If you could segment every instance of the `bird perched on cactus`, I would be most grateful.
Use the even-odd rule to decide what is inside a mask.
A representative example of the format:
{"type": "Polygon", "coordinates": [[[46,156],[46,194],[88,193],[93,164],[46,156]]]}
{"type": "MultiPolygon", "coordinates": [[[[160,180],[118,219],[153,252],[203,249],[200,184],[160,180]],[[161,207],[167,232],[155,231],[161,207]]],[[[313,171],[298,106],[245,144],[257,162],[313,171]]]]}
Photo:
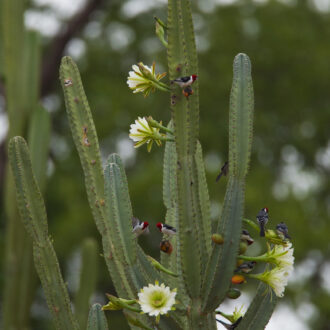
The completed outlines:
{"type": "Polygon", "coordinates": [[[194,75],[188,76],[186,76],[175,79],[171,81],[171,84],[175,83],[176,84],[180,86],[182,88],[184,88],[193,84],[198,77],[199,76],[192,74],[194,75]]]}
{"type": "Polygon", "coordinates": [[[176,234],[176,229],[173,227],[169,225],[158,222],[156,225],[160,232],[166,235],[170,235],[169,236],[176,234]]]}
{"type": "Polygon", "coordinates": [[[249,262],[245,262],[236,268],[234,272],[238,272],[240,271],[246,273],[248,273],[252,271],[256,263],[255,261],[247,261],[249,262]]]}
{"type": "Polygon", "coordinates": [[[149,232],[149,223],[147,222],[140,222],[139,218],[133,217],[132,218],[133,233],[135,233],[137,237],[141,235],[142,234],[148,234],[149,232]]]}
{"type": "Polygon", "coordinates": [[[242,229],[241,240],[241,241],[245,242],[249,245],[253,244],[254,242],[253,238],[250,235],[248,231],[244,229],[243,231],[242,229]]]}
{"type": "Polygon", "coordinates": [[[288,233],[288,229],[287,225],[283,222],[280,222],[276,227],[276,231],[279,237],[280,236],[283,240],[284,238],[287,239],[291,239],[290,235],[288,233]]]}
{"type": "Polygon", "coordinates": [[[260,236],[263,237],[265,236],[265,226],[267,223],[269,219],[268,212],[268,208],[266,207],[264,208],[262,208],[258,213],[256,217],[260,227],[260,236]]]}

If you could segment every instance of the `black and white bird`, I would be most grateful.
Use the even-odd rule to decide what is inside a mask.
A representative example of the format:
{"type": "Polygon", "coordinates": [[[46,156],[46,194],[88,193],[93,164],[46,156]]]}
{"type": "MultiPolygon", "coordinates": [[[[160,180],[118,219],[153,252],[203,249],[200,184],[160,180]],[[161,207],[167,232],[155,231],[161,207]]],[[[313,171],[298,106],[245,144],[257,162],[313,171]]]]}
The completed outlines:
{"type": "Polygon", "coordinates": [[[283,240],[284,238],[288,239],[291,239],[290,235],[288,233],[288,229],[287,225],[283,222],[280,222],[276,227],[276,231],[279,237],[280,236],[283,240]]]}
{"type": "Polygon", "coordinates": [[[160,232],[166,235],[170,235],[169,236],[176,234],[176,229],[173,227],[169,225],[158,222],[156,225],[160,232]]]}
{"type": "Polygon", "coordinates": [[[141,235],[142,234],[148,234],[149,232],[149,223],[147,222],[140,222],[139,218],[133,217],[132,218],[133,233],[135,233],[137,237],[141,235]]]}
{"type": "Polygon", "coordinates": [[[246,262],[245,262],[236,268],[234,272],[238,272],[240,271],[246,273],[248,273],[252,271],[256,263],[255,261],[248,261],[246,262]]]}
{"type": "Polygon", "coordinates": [[[260,227],[260,236],[263,237],[265,236],[265,226],[267,223],[269,219],[268,213],[268,209],[267,207],[263,207],[259,212],[256,217],[260,227]]]}
{"type": "Polygon", "coordinates": [[[175,79],[171,81],[172,85],[174,83],[178,85],[182,88],[184,88],[193,84],[194,82],[198,77],[199,76],[192,74],[194,75],[188,76],[186,76],[175,79]]]}
{"type": "Polygon", "coordinates": [[[242,229],[241,240],[241,241],[245,242],[249,245],[253,244],[254,242],[253,238],[250,235],[248,231],[244,229],[243,231],[242,229]]]}

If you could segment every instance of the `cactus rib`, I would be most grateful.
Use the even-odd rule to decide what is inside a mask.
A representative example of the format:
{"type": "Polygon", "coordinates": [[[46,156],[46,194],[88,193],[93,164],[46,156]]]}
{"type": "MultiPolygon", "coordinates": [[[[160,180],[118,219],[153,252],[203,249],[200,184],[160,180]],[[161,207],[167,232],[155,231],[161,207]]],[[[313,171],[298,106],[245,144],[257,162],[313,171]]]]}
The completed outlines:
{"type": "Polygon", "coordinates": [[[78,324],[72,313],[70,305],[69,296],[61,274],[57,258],[51,242],[48,236],[48,232],[45,207],[40,191],[33,173],[28,147],[24,139],[20,137],[16,137],[10,140],[9,147],[9,152],[10,162],[15,181],[16,191],[20,214],[24,225],[33,240],[34,262],[44,290],[49,308],[57,329],[79,329],[78,324]]]}

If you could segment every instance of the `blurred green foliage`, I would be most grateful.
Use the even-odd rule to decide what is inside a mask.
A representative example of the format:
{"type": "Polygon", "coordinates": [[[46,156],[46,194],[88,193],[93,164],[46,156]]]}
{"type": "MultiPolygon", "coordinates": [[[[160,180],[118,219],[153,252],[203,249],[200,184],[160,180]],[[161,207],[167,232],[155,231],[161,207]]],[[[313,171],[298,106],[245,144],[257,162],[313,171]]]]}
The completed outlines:
{"type": "MultiPolygon", "coordinates": [[[[232,59],[239,51],[248,54],[252,61],[255,98],[255,129],[251,168],[247,180],[245,217],[254,219],[258,210],[265,205],[270,209],[269,228],[281,221],[286,221],[293,240],[298,271],[288,287],[285,301],[295,308],[307,303],[313,312],[309,322],[311,329],[328,329],[328,317],[330,309],[330,252],[329,240],[330,230],[330,140],[329,130],[330,116],[329,69],[330,47],[330,12],[318,12],[310,2],[302,0],[285,3],[271,0],[263,2],[241,1],[226,6],[216,5],[210,0],[194,1],[194,18],[199,54],[200,118],[200,138],[203,146],[213,215],[218,216],[223,198],[226,177],[216,184],[215,179],[227,155],[228,141],[228,110],[232,71],[232,59]]],[[[144,147],[134,152],[128,138],[129,125],[139,116],[150,115],[167,123],[170,117],[168,95],[161,93],[152,94],[146,99],[141,95],[134,95],[127,86],[126,79],[132,64],[142,61],[149,66],[156,60],[156,70],[166,71],[166,52],[154,33],[153,14],[166,21],[166,7],[156,6],[135,16],[128,15],[125,9],[131,1],[114,1],[94,13],[90,22],[69,46],[65,54],[76,56],[87,96],[92,110],[104,158],[111,152],[119,152],[125,161],[134,215],[154,225],[165,217],[165,209],[162,203],[162,151],[155,147],[149,155],[144,147]]],[[[70,273],[67,264],[85,237],[93,237],[100,241],[82,186],[83,176],[69,128],[59,83],[55,80],[53,92],[43,99],[44,106],[51,110],[52,130],[48,180],[45,195],[49,221],[49,231],[54,241],[54,246],[65,274],[70,273]]],[[[32,312],[32,329],[47,329],[49,325],[42,296],[38,290],[32,312]]],[[[102,304],[105,292],[114,293],[104,263],[100,262],[99,280],[96,300],[102,304]]],[[[158,255],[161,235],[157,233],[140,239],[151,255],[158,255]]],[[[111,325],[115,328],[125,329],[115,314],[111,314],[111,325]]],[[[49,50],[51,37],[43,37],[45,57],[49,50]]],[[[4,225],[1,221],[1,254],[3,253],[4,225]]]]}

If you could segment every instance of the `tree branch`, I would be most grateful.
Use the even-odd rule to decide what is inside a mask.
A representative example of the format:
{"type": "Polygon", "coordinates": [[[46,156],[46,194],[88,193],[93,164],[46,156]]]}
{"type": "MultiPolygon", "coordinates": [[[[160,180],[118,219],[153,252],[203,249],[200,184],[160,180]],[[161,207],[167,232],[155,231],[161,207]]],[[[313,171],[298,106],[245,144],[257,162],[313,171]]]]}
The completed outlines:
{"type": "Polygon", "coordinates": [[[74,35],[81,30],[88,21],[91,14],[95,9],[103,4],[105,0],[90,0],[82,10],[78,13],[68,22],[66,27],[55,37],[47,55],[44,57],[42,69],[41,86],[41,96],[44,96],[50,92],[55,81],[57,80],[58,70],[63,52],[67,44],[74,35]]]}

